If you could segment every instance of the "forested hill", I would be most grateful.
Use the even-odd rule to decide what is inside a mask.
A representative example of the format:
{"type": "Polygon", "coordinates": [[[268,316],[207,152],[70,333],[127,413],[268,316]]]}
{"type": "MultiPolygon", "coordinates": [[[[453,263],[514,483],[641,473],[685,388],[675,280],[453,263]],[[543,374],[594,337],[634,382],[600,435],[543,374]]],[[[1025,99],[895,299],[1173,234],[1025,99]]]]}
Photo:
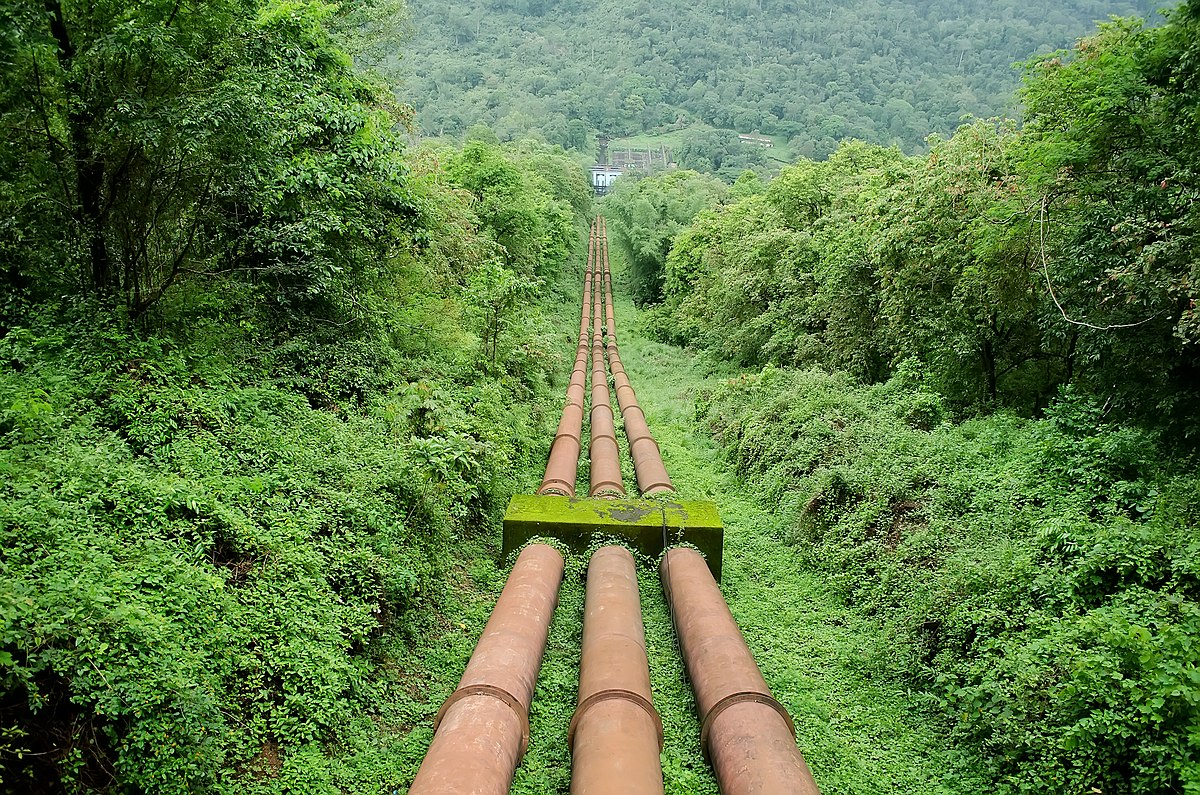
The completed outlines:
{"type": "Polygon", "coordinates": [[[416,34],[403,45],[404,55],[393,68],[426,133],[457,135],[476,122],[487,123],[504,139],[538,131],[549,142],[584,150],[595,132],[617,136],[697,122],[746,133],[758,131],[790,140],[797,155],[824,157],[846,136],[917,151],[930,132],[951,133],[965,113],[980,117],[1014,114],[1012,96],[1021,75],[1012,65],[1035,54],[1068,47],[1109,15],[1150,15],[1156,7],[1150,0],[1073,0],[1034,4],[1008,0],[856,0],[804,3],[793,0],[585,0],[409,0],[416,34]]]}

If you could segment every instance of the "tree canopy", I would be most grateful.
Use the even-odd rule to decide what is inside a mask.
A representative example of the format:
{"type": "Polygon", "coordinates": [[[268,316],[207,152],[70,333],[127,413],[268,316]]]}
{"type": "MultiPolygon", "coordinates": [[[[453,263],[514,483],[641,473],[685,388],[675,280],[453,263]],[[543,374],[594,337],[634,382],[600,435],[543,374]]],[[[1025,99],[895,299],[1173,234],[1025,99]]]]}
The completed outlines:
{"type": "MultiPolygon", "coordinates": [[[[1026,65],[1027,122],[974,120],[948,138],[932,137],[929,155],[918,157],[856,141],[843,143],[825,163],[801,159],[761,190],[702,215],[675,240],[666,259],[664,291],[676,339],[698,343],[744,364],[825,365],[879,381],[909,358],[927,368],[939,388],[965,406],[1006,404],[1038,412],[1063,384],[1074,384],[1106,399],[1109,410],[1172,422],[1194,435],[1188,419],[1197,404],[1196,234],[1197,112],[1197,6],[1178,7],[1158,29],[1125,19],[1106,23],[1069,53],[1041,57],[1026,65]]],[[[636,211],[636,191],[616,191],[611,198],[617,218],[636,211]]]]}
{"type": "MultiPolygon", "coordinates": [[[[889,0],[820,5],[782,0],[719,0],[644,2],[589,0],[574,2],[507,0],[412,0],[415,36],[386,68],[400,81],[423,129],[433,135],[461,136],[471,124],[486,122],[504,139],[536,133],[549,142],[587,151],[582,139],[598,133],[616,137],[695,125],[778,136],[800,154],[817,160],[829,155],[844,136],[921,152],[928,133],[951,134],[964,114],[985,117],[1015,114],[1012,95],[1020,76],[1013,63],[1040,53],[1064,49],[1109,15],[1151,15],[1158,6],[1145,0],[1071,0],[1050,6],[995,0],[912,3],[889,0]]],[[[699,160],[681,161],[685,167],[707,169],[699,160]]]]}

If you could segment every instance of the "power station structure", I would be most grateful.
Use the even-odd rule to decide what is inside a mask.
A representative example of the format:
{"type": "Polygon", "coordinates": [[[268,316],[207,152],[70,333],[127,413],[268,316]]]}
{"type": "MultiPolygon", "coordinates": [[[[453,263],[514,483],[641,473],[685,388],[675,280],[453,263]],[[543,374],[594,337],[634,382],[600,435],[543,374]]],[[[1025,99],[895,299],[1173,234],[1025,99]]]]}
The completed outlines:
{"type": "Polygon", "coordinates": [[[590,174],[591,184],[596,195],[601,196],[609,192],[618,178],[626,174],[636,173],[645,174],[654,171],[674,167],[671,148],[664,145],[656,147],[614,147],[608,137],[601,135],[598,139],[598,150],[597,163],[591,167],[590,174]]]}

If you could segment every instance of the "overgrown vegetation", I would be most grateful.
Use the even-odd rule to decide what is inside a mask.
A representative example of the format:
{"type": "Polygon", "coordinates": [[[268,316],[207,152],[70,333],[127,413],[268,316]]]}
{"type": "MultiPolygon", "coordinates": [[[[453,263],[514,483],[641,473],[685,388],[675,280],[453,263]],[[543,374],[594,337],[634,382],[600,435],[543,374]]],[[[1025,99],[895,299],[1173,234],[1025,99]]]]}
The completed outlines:
{"type": "Polygon", "coordinates": [[[486,529],[545,453],[558,395],[548,384],[562,364],[546,314],[579,247],[591,199],[582,172],[560,151],[534,143],[409,151],[402,141],[407,112],[350,62],[338,39],[348,24],[388,24],[393,4],[359,7],[351,18],[321,3],[257,2],[186,5],[13,3],[4,8],[0,169],[0,284],[0,776],[12,791],[361,791],[401,785],[386,762],[366,766],[355,754],[364,737],[391,731],[388,671],[399,645],[439,609],[454,547],[486,529]]]}
{"type": "Polygon", "coordinates": [[[742,475],[779,516],[782,539],[842,597],[849,610],[878,624],[888,640],[871,664],[924,693],[954,742],[976,751],[983,777],[1003,792],[1124,793],[1195,792],[1200,786],[1200,761],[1194,740],[1200,725],[1200,573],[1195,520],[1200,504],[1194,457],[1165,461],[1154,434],[1106,422],[1098,406],[1068,391],[1036,422],[1003,414],[956,424],[946,421],[949,411],[917,370],[905,370],[884,384],[862,387],[843,375],[770,369],[733,379],[706,395],[697,409],[742,475]]]}
{"type": "MultiPolygon", "coordinates": [[[[473,126],[486,112],[446,123],[470,131],[463,146],[412,146],[406,137],[414,113],[352,61],[381,63],[403,18],[398,0],[352,6],[300,0],[10,2],[0,9],[0,787],[28,791],[285,792],[400,790],[413,775],[431,736],[431,717],[461,671],[504,578],[493,531],[505,499],[540,473],[572,354],[577,265],[592,199],[578,165],[557,146],[514,138],[520,129],[584,150],[593,127],[673,125],[680,106],[715,126],[772,125],[818,157],[848,130],[887,144],[936,125],[927,111],[848,96],[839,76],[778,109],[791,64],[725,62],[764,25],[772,3],[627,10],[653,79],[610,68],[603,97],[569,68],[540,84],[537,120],[521,118],[479,64],[464,79],[500,132],[473,126]],[[663,25],[680,27],[678,69],[659,68],[663,25]],[[736,92],[706,69],[742,77],[736,92]]],[[[746,172],[730,185],[688,170],[622,183],[609,200],[617,259],[655,335],[755,373],[706,380],[679,350],[623,332],[623,353],[669,464],[688,497],[718,497],[729,523],[725,591],[780,700],[802,719],[800,740],[826,792],[1200,792],[1200,480],[1196,476],[1200,4],[1182,5],[1161,29],[1115,19],[1075,49],[1029,63],[1025,122],[972,122],[948,139],[932,139],[928,157],[846,141],[824,162],[801,160],[769,184],[746,172]],[[703,434],[712,432],[745,482],[736,485],[703,434]]],[[[565,791],[570,768],[563,739],[574,699],[583,586],[573,562],[535,702],[531,753],[514,787],[520,792],[565,791]]],[[[652,573],[643,580],[656,697],[668,728],[664,767],[671,792],[714,792],[665,609],[652,573]]],[[[728,178],[727,133],[682,153],[728,178]]],[[[772,48],[807,37],[783,24],[762,35],[772,48]]],[[[537,70],[537,36],[509,62],[537,70]]],[[[988,55],[963,43],[958,60],[973,71],[988,55]]],[[[514,9],[557,19],[553,3],[514,9]]],[[[584,4],[579,13],[608,17],[612,4],[584,4]]],[[[436,88],[460,79],[430,70],[436,88]]]]}
{"type": "Polygon", "coordinates": [[[700,211],[716,204],[729,193],[724,184],[715,178],[692,171],[681,170],[668,172],[636,180],[619,180],[606,207],[611,209],[611,244],[621,252],[629,266],[628,279],[631,296],[639,304],[653,303],[662,300],[665,265],[668,254],[677,235],[690,224],[700,211]]]}
{"type": "MultiPolygon", "coordinates": [[[[717,197],[634,278],[664,285],[662,303],[643,290],[648,326],[660,339],[695,346],[714,359],[757,368],[702,394],[697,411],[740,474],[777,516],[779,537],[800,560],[800,571],[821,573],[852,615],[877,626],[883,638],[868,667],[911,686],[983,778],[1004,792],[1200,792],[1200,762],[1195,749],[1200,722],[1200,582],[1196,565],[1200,482],[1195,475],[1198,348],[1195,340],[1197,119],[1200,6],[1191,1],[1173,10],[1161,29],[1115,19],[1072,51],[1037,59],[1026,66],[1026,123],[975,120],[919,158],[860,142],[844,142],[826,162],[800,161],[766,185],[750,174],[722,201],[717,197]]],[[[615,218],[649,213],[641,194],[663,192],[654,181],[612,193],[615,218]]]]}
{"type": "MultiPolygon", "coordinates": [[[[1200,39],[1200,9],[1193,2],[1171,12],[1168,25],[1150,30],[1131,20],[1108,23],[1071,53],[1038,59],[1027,66],[1027,122],[975,121],[919,158],[855,141],[845,143],[825,162],[801,160],[764,187],[751,177],[736,186],[750,195],[702,214],[675,242],[661,269],[641,277],[664,285],[661,334],[743,364],[815,365],[844,370],[868,382],[884,380],[906,359],[914,358],[957,412],[1008,406],[1027,414],[1041,411],[1065,383],[1105,404],[1112,416],[1154,422],[1194,441],[1200,366],[1196,337],[1197,234],[1200,224],[1194,199],[1198,189],[1196,41],[1200,39]]],[[[613,215],[620,218],[636,213],[641,191],[615,191],[613,215]]]]}

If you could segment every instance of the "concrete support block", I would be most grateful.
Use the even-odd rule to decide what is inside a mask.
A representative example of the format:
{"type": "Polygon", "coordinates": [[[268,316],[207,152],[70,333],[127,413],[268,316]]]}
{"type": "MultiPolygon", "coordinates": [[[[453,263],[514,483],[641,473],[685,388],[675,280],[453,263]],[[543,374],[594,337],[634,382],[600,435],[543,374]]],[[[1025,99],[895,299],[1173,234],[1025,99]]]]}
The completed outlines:
{"type": "Polygon", "coordinates": [[[549,495],[515,495],[510,502],[504,520],[502,552],[506,556],[534,537],[555,538],[577,552],[586,551],[596,537],[614,538],[628,543],[631,548],[644,555],[657,558],[666,547],[683,542],[694,545],[703,554],[714,577],[720,581],[722,559],[723,527],[714,503],[702,501],[670,501],[623,499],[594,499],[549,495]]]}

